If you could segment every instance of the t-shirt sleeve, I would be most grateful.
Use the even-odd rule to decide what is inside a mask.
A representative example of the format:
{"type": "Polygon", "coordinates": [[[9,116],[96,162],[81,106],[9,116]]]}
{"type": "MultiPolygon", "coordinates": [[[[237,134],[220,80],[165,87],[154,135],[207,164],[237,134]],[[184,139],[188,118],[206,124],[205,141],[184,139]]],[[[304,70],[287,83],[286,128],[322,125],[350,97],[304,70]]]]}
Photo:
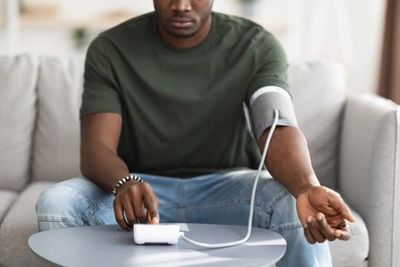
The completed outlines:
{"type": "Polygon", "coordinates": [[[287,75],[288,65],[286,54],[278,40],[271,34],[264,33],[255,46],[255,54],[254,56],[257,63],[256,70],[247,89],[247,101],[249,101],[252,95],[259,89],[268,86],[274,86],[279,87],[285,90],[288,90],[288,79],[287,75]]]}
{"type": "Polygon", "coordinates": [[[82,117],[89,114],[102,112],[121,113],[121,103],[117,84],[113,75],[112,63],[109,57],[113,54],[112,47],[104,37],[98,37],[91,43],[86,56],[84,72],[84,87],[82,97],[82,103],[80,111],[80,116],[82,117]]]}
{"type": "Polygon", "coordinates": [[[250,110],[252,121],[252,130],[258,140],[265,130],[273,124],[275,111],[278,111],[278,118],[277,125],[298,127],[298,126],[291,97],[288,91],[288,82],[287,73],[288,65],[286,55],[283,49],[279,43],[271,34],[265,33],[260,39],[255,48],[255,59],[257,63],[256,69],[246,92],[246,105],[250,110]]]}

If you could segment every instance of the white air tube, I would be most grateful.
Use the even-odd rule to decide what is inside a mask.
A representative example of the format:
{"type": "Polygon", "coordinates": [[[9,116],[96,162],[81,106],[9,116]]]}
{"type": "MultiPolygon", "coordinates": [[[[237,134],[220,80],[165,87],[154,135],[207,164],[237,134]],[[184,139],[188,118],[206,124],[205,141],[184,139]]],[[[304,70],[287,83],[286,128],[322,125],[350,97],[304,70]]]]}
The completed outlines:
{"type": "Polygon", "coordinates": [[[207,248],[221,248],[235,246],[240,245],[248,241],[250,237],[252,228],[253,215],[254,209],[255,196],[257,185],[262,168],[263,168],[267,153],[270,143],[271,139],[277,125],[279,117],[279,113],[278,110],[274,110],[274,120],[269,132],[267,138],[256,176],[253,186],[252,191],[250,207],[248,222],[247,233],[245,237],[239,240],[225,243],[219,243],[211,244],[199,242],[192,240],[185,236],[183,232],[181,232],[181,238],[187,242],[196,246],[207,248]]]}

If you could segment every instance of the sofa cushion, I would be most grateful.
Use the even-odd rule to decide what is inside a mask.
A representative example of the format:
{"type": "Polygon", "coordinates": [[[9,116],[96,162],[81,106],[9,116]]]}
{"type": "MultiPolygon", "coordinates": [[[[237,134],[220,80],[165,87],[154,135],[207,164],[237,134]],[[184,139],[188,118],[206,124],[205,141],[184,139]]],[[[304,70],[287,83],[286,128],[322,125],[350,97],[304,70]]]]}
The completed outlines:
{"type": "Polygon", "coordinates": [[[340,173],[339,180],[341,192],[360,213],[367,223],[371,242],[371,252],[368,258],[372,266],[400,266],[400,174],[400,107],[391,101],[368,94],[360,96],[351,94],[347,101],[343,123],[342,142],[340,154],[340,173]]]}
{"type": "Polygon", "coordinates": [[[34,135],[33,158],[33,180],[52,181],[59,181],[68,178],[80,176],[79,165],[79,110],[81,102],[83,71],[83,61],[79,59],[62,60],[57,58],[41,58],[40,63],[38,85],[38,107],[37,130],[34,135]]]}
{"type": "Polygon", "coordinates": [[[37,219],[35,211],[36,202],[40,193],[53,183],[38,182],[30,185],[20,195],[10,209],[0,226],[0,266],[5,266],[9,267],[18,266],[53,266],[40,258],[30,250],[27,241],[30,235],[37,232],[37,219]]]}
{"type": "Polygon", "coordinates": [[[363,220],[358,213],[353,210],[352,211],[356,218],[356,222],[350,225],[350,229],[352,234],[351,239],[347,241],[340,241],[328,242],[331,250],[333,262],[333,266],[344,267],[348,267],[363,266],[366,262],[369,252],[369,237],[367,228],[363,220]]]}
{"type": "Polygon", "coordinates": [[[31,147],[32,131],[33,133],[36,111],[35,107],[36,99],[36,88],[38,69],[38,63],[34,58],[27,56],[18,56],[12,57],[2,56],[0,60],[0,130],[0,188],[16,191],[22,190],[28,181],[30,165],[31,147]]]}
{"type": "Polygon", "coordinates": [[[15,200],[17,198],[17,194],[14,192],[6,190],[0,190],[0,201],[1,199],[0,206],[0,225],[2,221],[6,214],[6,213],[11,205],[15,200]]]}
{"type": "Polygon", "coordinates": [[[339,65],[322,63],[292,65],[289,70],[289,75],[290,91],[293,97],[294,104],[299,124],[307,140],[314,169],[322,184],[334,188],[338,187],[336,182],[337,176],[339,139],[340,124],[342,113],[346,98],[345,81],[344,71],[339,65]]]}
{"type": "MultiPolygon", "coordinates": [[[[38,131],[34,137],[33,164],[33,180],[47,180],[56,181],[80,175],[79,170],[79,117],[78,113],[81,101],[83,65],[83,60],[62,60],[55,58],[42,58],[40,62],[40,69],[38,85],[38,131]]],[[[338,65],[322,63],[292,65],[289,69],[289,80],[300,127],[307,138],[314,168],[322,183],[330,187],[336,188],[338,140],[341,115],[346,96],[345,91],[344,72],[338,65]]]]}

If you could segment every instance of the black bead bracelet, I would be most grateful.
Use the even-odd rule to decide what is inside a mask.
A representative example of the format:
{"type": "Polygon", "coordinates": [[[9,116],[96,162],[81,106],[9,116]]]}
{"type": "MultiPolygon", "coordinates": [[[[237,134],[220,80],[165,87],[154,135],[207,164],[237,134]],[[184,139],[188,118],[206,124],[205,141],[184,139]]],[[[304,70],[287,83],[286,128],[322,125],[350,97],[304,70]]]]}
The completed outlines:
{"type": "Polygon", "coordinates": [[[134,181],[138,182],[143,183],[143,179],[139,176],[135,175],[131,173],[131,174],[128,175],[124,177],[117,181],[117,182],[114,187],[113,191],[112,191],[114,195],[116,195],[118,191],[118,189],[124,185],[126,183],[130,181],[134,181]]]}

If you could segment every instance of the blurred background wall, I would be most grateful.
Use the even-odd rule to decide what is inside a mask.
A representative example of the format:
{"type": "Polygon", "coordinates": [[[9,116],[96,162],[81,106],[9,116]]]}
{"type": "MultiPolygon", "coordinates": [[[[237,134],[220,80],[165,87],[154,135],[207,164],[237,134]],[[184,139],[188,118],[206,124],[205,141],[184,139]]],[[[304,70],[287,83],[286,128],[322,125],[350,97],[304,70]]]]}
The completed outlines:
{"type": "MultiPolygon", "coordinates": [[[[357,92],[373,92],[377,91],[382,50],[386,0],[214,0],[214,10],[247,17],[259,23],[276,35],[286,49],[290,62],[319,61],[324,60],[337,61],[346,68],[348,89],[357,92]]],[[[126,19],[153,10],[153,1],[147,0],[0,0],[0,55],[25,53],[61,56],[84,56],[88,44],[98,33],[121,22],[126,19]]]]}

